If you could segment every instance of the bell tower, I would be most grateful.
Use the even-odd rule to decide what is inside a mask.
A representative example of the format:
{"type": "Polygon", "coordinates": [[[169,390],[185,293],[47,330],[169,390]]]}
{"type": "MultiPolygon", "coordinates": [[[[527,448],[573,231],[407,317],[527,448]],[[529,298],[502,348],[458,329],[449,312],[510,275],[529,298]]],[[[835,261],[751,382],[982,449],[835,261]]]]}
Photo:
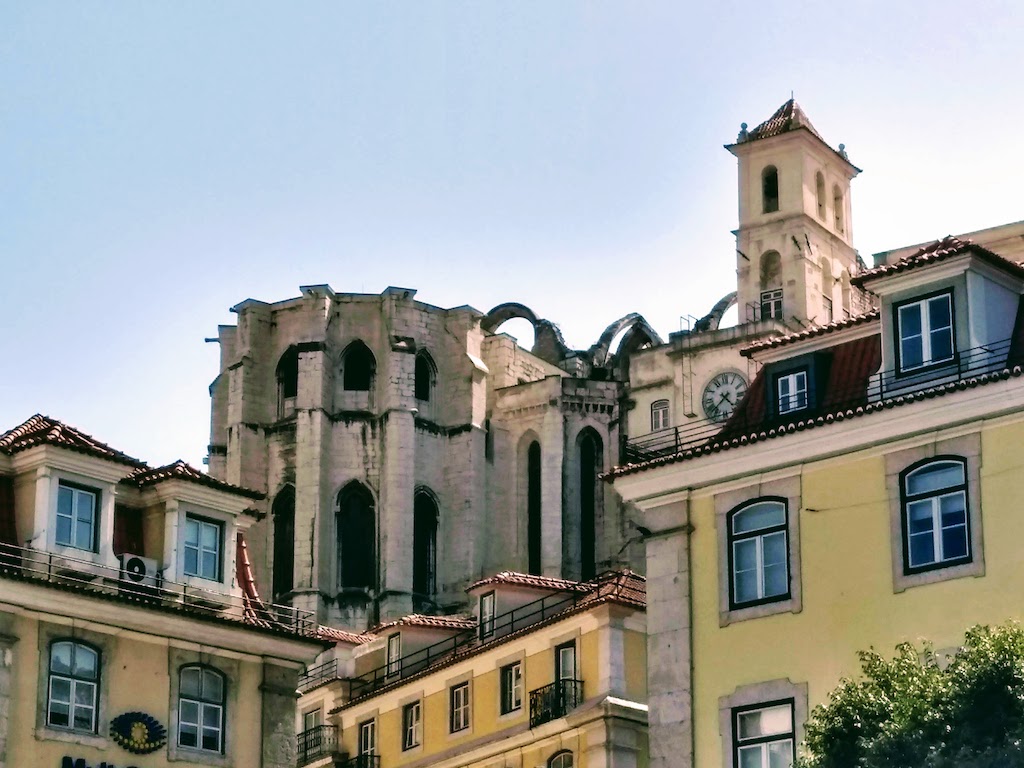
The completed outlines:
{"type": "Polygon", "coordinates": [[[850,285],[850,276],[857,271],[858,256],[852,245],[852,212],[849,183],[861,170],[851,164],[841,143],[835,151],[823,139],[792,97],[764,122],[748,132],[745,122],[734,144],[725,146],[738,160],[739,226],[737,230],[737,299],[741,323],[773,319],[795,329],[814,324],[825,324],[865,310],[864,297],[850,285]]]}

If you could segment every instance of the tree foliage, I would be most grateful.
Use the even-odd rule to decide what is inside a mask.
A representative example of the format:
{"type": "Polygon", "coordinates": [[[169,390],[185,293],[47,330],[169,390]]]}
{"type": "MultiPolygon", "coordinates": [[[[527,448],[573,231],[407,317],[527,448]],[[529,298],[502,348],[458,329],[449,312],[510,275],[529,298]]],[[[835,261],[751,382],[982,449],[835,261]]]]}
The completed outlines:
{"type": "Polygon", "coordinates": [[[928,643],[919,648],[907,643],[897,646],[895,656],[889,660],[872,650],[861,652],[862,680],[843,679],[825,704],[814,708],[805,730],[804,754],[795,764],[801,768],[1024,768],[1024,630],[1016,622],[996,627],[977,626],[967,631],[964,645],[946,662],[941,663],[928,643]]]}

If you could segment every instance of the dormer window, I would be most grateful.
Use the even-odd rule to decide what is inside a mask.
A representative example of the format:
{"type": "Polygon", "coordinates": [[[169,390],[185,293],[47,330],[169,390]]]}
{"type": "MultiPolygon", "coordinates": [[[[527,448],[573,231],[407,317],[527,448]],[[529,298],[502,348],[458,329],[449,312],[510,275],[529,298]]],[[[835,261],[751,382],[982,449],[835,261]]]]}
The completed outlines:
{"type": "Polygon", "coordinates": [[[194,516],[188,515],[185,522],[184,565],[184,574],[213,581],[221,581],[221,558],[223,531],[222,524],[194,516]]]}
{"type": "Polygon", "coordinates": [[[394,633],[387,638],[386,659],[386,673],[387,677],[398,675],[401,669],[401,637],[400,633],[394,633]]]}
{"type": "Polygon", "coordinates": [[[806,369],[782,375],[777,378],[778,410],[779,415],[807,408],[808,404],[808,375],[806,369]]]}
{"type": "Polygon", "coordinates": [[[902,303],[895,307],[898,347],[898,370],[904,373],[954,360],[955,350],[952,316],[952,291],[942,293],[918,300],[902,303]]]}
{"type": "Polygon", "coordinates": [[[495,594],[493,591],[480,596],[480,606],[479,627],[481,639],[486,639],[492,636],[495,630],[495,594]]]}
{"type": "Polygon", "coordinates": [[[60,482],[58,489],[58,497],[56,527],[56,544],[92,552],[96,552],[96,541],[98,498],[98,491],[60,482]]]}

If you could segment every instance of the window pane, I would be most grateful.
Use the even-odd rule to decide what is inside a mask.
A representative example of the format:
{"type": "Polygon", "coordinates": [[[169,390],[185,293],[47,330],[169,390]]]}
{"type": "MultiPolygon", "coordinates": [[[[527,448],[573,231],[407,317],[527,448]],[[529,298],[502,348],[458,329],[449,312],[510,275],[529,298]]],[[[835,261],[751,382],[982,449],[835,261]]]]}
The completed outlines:
{"type": "Polygon", "coordinates": [[[181,724],[179,730],[179,744],[188,747],[194,747],[198,746],[198,729],[195,725],[181,724]]]}
{"type": "Polygon", "coordinates": [[[907,369],[921,366],[924,362],[923,343],[921,336],[903,338],[901,341],[901,368],[907,369]]]}
{"type": "Polygon", "coordinates": [[[95,688],[93,683],[84,682],[80,681],[76,681],[73,686],[75,703],[77,705],[83,705],[91,707],[94,701],[95,688]]]}
{"type": "Polygon", "coordinates": [[[762,554],[763,566],[767,567],[786,563],[786,534],[783,530],[779,532],[762,536],[762,554]]]}
{"type": "Polygon", "coordinates": [[[931,361],[936,361],[949,360],[953,355],[953,345],[952,330],[948,328],[947,329],[933,330],[930,334],[930,357],[931,361]]]}
{"type": "Polygon", "coordinates": [[[58,492],[58,500],[57,513],[61,516],[71,517],[73,508],[73,490],[64,486],[60,486],[58,492]]]}
{"type": "Polygon", "coordinates": [[[784,506],[777,502],[763,502],[752,505],[733,515],[732,524],[734,533],[741,533],[784,524],[785,520],[785,513],[784,506]]]}
{"type": "Polygon", "coordinates": [[[922,327],[921,306],[918,304],[903,306],[899,308],[899,328],[901,338],[907,338],[913,336],[920,336],[922,332],[922,327]]]}
{"type": "Polygon", "coordinates": [[[951,327],[951,318],[950,297],[947,295],[932,298],[928,302],[929,326],[933,333],[937,330],[951,327]]]}
{"type": "Polygon", "coordinates": [[[71,533],[72,525],[72,521],[70,517],[65,517],[58,515],[57,520],[57,525],[56,542],[59,544],[68,545],[72,545],[72,537],[71,533]]]}
{"type": "Polygon", "coordinates": [[[203,728],[203,738],[202,747],[204,750],[215,751],[220,751],[220,731],[203,728]]]}
{"type": "Polygon", "coordinates": [[[759,744],[754,746],[742,747],[739,750],[739,768],[763,768],[762,759],[762,748],[759,744]]]}
{"type": "Polygon", "coordinates": [[[51,700],[50,705],[48,719],[48,724],[62,727],[66,727],[70,725],[70,707],[68,703],[51,700]]]}
{"type": "Polygon", "coordinates": [[[198,575],[199,572],[198,561],[199,563],[198,550],[186,546],[185,551],[185,573],[189,575],[198,575]]]}
{"type": "Polygon", "coordinates": [[[788,577],[786,565],[783,563],[770,566],[766,566],[764,570],[764,597],[770,597],[785,594],[788,590],[788,577]]]}
{"type": "Polygon", "coordinates": [[[223,682],[221,676],[214,672],[209,670],[203,670],[203,693],[202,698],[207,701],[218,703],[223,702],[223,682]]]}
{"type": "Polygon", "coordinates": [[[186,521],[185,534],[185,542],[187,546],[198,547],[199,543],[199,525],[198,521],[187,519],[186,521]]]}
{"type": "Polygon", "coordinates": [[[179,721],[186,724],[195,725],[199,724],[199,706],[196,702],[185,700],[181,700],[179,710],[179,721]]]}
{"type": "Polygon", "coordinates": [[[71,699],[71,681],[60,678],[51,678],[51,685],[50,694],[51,702],[58,702],[66,704],[70,703],[71,699]]]}
{"type": "Polygon", "coordinates": [[[967,530],[965,525],[944,529],[942,533],[943,559],[955,559],[964,557],[968,554],[967,543],[967,530]]]}
{"type": "Polygon", "coordinates": [[[933,532],[930,530],[923,534],[912,535],[910,538],[910,562],[911,566],[917,566],[934,562],[935,560],[933,532]]]}
{"type": "Polygon", "coordinates": [[[203,722],[204,727],[211,728],[219,728],[220,724],[220,707],[207,705],[202,708],[203,722]]]}
{"type": "Polygon", "coordinates": [[[737,572],[734,577],[735,595],[735,602],[740,603],[751,601],[758,599],[757,574],[755,570],[750,570],[742,572],[737,572]]]}
{"type": "Polygon", "coordinates": [[[182,670],[180,674],[180,695],[192,698],[199,698],[200,694],[200,680],[201,670],[195,667],[191,667],[182,670]]]}
{"type": "Polygon", "coordinates": [[[218,562],[217,553],[205,551],[202,554],[202,569],[199,574],[206,579],[216,580],[218,575],[218,562]]]}
{"type": "Polygon", "coordinates": [[[962,525],[966,523],[965,497],[963,492],[959,492],[943,496],[939,498],[940,513],[943,528],[956,525],[962,525]]]}
{"type": "Polygon", "coordinates": [[[71,644],[66,642],[60,642],[54,644],[51,648],[51,656],[50,667],[51,671],[66,674],[71,672],[71,644]]]}
{"type": "Polygon", "coordinates": [[[89,648],[84,646],[79,645],[75,647],[74,660],[74,675],[92,679],[96,677],[98,658],[96,652],[89,648]]]}
{"type": "Polygon", "coordinates": [[[932,512],[933,506],[931,500],[923,500],[919,501],[908,503],[908,525],[911,536],[924,533],[930,534],[933,529],[933,517],[932,512]]]}
{"type": "Polygon", "coordinates": [[[964,466],[958,462],[941,462],[928,465],[912,472],[907,477],[907,493],[913,495],[930,492],[944,488],[959,486],[964,484],[964,466]]]}
{"type": "Polygon", "coordinates": [[[204,549],[213,550],[217,550],[219,541],[218,529],[215,525],[203,523],[202,526],[202,545],[204,549]]]}
{"type": "Polygon", "coordinates": [[[79,491],[76,494],[76,515],[78,520],[91,523],[94,515],[95,497],[90,493],[79,491]]]}
{"type": "Polygon", "coordinates": [[[739,714],[737,719],[739,727],[739,739],[754,738],[778,734],[789,733],[792,726],[791,708],[789,704],[785,704],[739,714]]]}
{"type": "Polygon", "coordinates": [[[80,549],[91,550],[93,546],[93,542],[92,525],[80,521],[75,528],[75,535],[74,546],[80,549]]]}
{"type": "Polygon", "coordinates": [[[767,744],[769,761],[768,762],[769,768],[791,768],[793,757],[792,741],[786,740],[784,741],[775,742],[767,744]]]}

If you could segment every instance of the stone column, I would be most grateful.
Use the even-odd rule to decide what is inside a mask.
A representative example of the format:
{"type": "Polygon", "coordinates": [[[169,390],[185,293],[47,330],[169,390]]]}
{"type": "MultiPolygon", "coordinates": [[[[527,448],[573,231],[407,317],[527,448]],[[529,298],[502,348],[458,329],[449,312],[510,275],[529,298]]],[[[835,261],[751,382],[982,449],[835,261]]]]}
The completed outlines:
{"type": "Polygon", "coordinates": [[[381,621],[412,613],[413,513],[415,438],[414,416],[410,410],[394,409],[387,414],[383,427],[384,443],[380,498],[377,513],[378,518],[380,614],[381,621]]]}
{"type": "Polygon", "coordinates": [[[295,768],[297,756],[295,727],[298,678],[298,671],[264,662],[263,669],[264,678],[260,687],[262,703],[261,720],[262,746],[262,768],[295,768]]]}

